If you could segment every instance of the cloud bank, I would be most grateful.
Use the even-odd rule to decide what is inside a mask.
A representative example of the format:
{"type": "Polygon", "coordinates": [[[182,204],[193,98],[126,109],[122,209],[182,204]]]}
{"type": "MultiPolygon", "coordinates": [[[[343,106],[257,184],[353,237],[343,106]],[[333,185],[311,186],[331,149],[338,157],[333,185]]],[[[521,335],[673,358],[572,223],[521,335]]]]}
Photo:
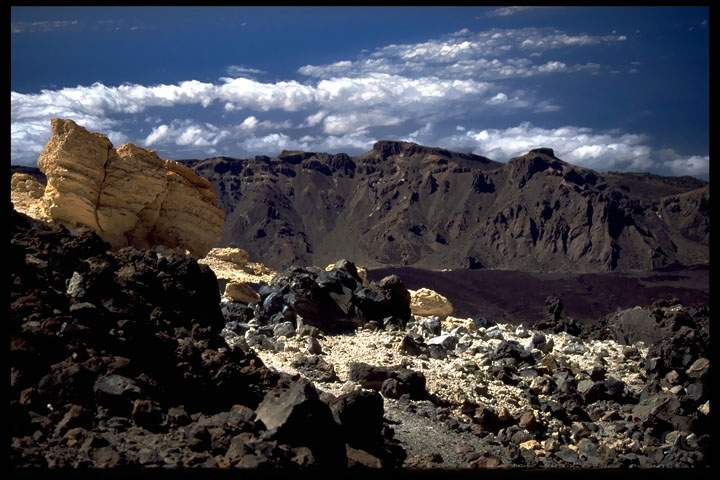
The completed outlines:
{"type": "Polygon", "coordinates": [[[242,65],[226,66],[227,76],[212,82],[185,80],[169,84],[146,85],[136,84],[108,85],[97,83],[30,93],[11,92],[11,158],[14,163],[34,164],[50,134],[50,117],[70,117],[87,128],[106,133],[115,144],[131,139],[173,158],[221,154],[231,155],[274,154],[285,148],[355,153],[369,148],[377,138],[400,138],[457,150],[470,150],[503,161],[537,146],[549,146],[567,161],[602,170],[650,170],[673,174],[706,175],[710,158],[702,155],[682,156],[672,150],[652,151],[650,139],[639,133],[600,132],[581,126],[538,126],[525,121],[509,128],[477,128],[467,120],[501,118],[511,112],[535,118],[564,108],[560,99],[539,97],[530,80],[562,75],[597,75],[605,71],[605,66],[591,62],[580,63],[568,60],[563,53],[591,46],[614,48],[628,41],[626,36],[614,33],[606,35],[572,34],[554,29],[523,28],[472,32],[467,29],[418,43],[386,45],[353,58],[327,64],[299,66],[296,78],[277,81],[257,80],[268,72],[242,65]]]}

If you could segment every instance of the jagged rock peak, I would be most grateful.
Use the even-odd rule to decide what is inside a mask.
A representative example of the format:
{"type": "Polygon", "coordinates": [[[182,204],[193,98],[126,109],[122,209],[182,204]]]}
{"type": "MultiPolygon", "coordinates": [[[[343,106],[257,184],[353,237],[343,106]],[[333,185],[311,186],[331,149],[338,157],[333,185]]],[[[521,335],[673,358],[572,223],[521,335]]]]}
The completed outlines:
{"type": "Polygon", "coordinates": [[[299,163],[303,161],[316,155],[316,152],[308,152],[289,150],[282,150],[277,158],[290,163],[299,163]]]}
{"type": "Polygon", "coordinates": [[[187,249],[195,256],[202,257],[221,239],[225,212],[220,208],[216,193],[211,183],[180,163],[160,158],[156,152],[130,144],[123,145],[116,149],[105,135],[88,131],[71,120],[54,118],[52,122],[52,135],[40,156],[38,164],[47,177],[47,186],[43,196],[49,218],[58,222],[88,227],[114,247],[162,245],[187,249]]]}
{"type": "Polygon", "coordinates": [[[543,147],[539,147],[541,148],[536,148],[532,149],[527,153],[532,154],[542,154],[555,158],[554,151],[552,148],[543,147]]]}
{"type": "Polygon", "coordinates": [[[449,156],[452,154],[447,150],[435,147],[428,147],[411,142],[387,140],[380,140],[374,144],[372,150],[378,153],[384,158],[395,155],[403,154],[407,155],[420,154],[437,154],[445,156],[449,156]]]}

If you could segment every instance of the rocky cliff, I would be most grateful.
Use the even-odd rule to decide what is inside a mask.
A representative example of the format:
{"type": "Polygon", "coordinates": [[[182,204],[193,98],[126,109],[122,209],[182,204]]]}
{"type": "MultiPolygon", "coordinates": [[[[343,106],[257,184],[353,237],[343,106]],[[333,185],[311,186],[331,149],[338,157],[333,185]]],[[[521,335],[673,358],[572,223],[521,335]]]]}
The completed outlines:
{"type": "Polygon", "coordinates": [[[420,268],[491,268],[540,271],[572,271],[649,270],[669,265],[707,263],[709,250],[709,190],[706,183],[689,177],[671,178],[646,174],[600,173],[563,162],[548,148],[538,148],[503,165],[478,155],[462,154],[405,142],[380,141],[368,152],[352,159],[349,155],[285,151],[276,157],[257,156],[251,159],[215,158],[185,162],[216,185],[227,214],[223,241],[241,245],[262,262],[276,269],[296,263],[322,265],[340,258],[350,258],[371,268],[392,265],[410,265],[420,268]]]}
{"type": "Polygon", "coordinates": [[[155,152],[126,143],[115,150],[106,136],[88,131],[70,120],[52,119],[52,136],[40,156],[38,165],[48,179],[42,200],[45,213],[51,219],[62,223],[87,226],[115,247],[130,245],[141,247],[158,244],[186,249],[196,256],[203,256],[220,240],[225,216],[211,184],[185,166],[173,161],[161,159],[155,152]]]}

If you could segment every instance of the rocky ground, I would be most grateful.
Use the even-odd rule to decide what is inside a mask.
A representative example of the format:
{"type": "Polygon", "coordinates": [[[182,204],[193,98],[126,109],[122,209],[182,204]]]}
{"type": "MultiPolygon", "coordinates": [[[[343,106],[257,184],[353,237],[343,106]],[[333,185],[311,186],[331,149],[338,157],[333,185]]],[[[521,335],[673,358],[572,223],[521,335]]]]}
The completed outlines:
{"type": "Polygon", "coordinates": [[[6,324],[10,335],[10,465],[15,468],[100,468],[124,466],[242,468],[317,466],[396,466],[405,456],[383,421],[382,397],[375,392],[352,393],[331,399],[323,398],[311,383],[268,369],[251,349],[230,348],[219,334],[225,323],[221,310],[217,279],[212,271],[190,257],[161,249],[138,250],[130,246],[113,252],[95,233],[72,234],[62,226],[36,221],[11,209],[10,314],[6,324]],[[364,423],[358,424],[352,411],[360,411],[364,423]]]}
{"type": "MultiPolygon", "coordinates": [[[[408,451],[404,466],[457,468],[498,466],[565,467],[699,466],[708,464],[709,414],[708,312],[704,309],[688,308],[673,300],[619,312],[588,328],[565,316],[560,299],[548,297],[545,319],[534,329],[477,318],[434,317],[386,318],[381,322],[370,321],[348,332],[323,334],[321,329],[307,327],[279,297],[297,300],[319,295],[310,288],[300,288],[291,280],[313,275],[309,271],[291,270],[283,274],[289,278],[269,285],[245,323],[232,315],[228,303],[223,309],[230,321],[223,333],[230,344],[249,344],[269,367],[310,379],[323,391],[333,396],[364,387],[380,391],[385,398],[385,417],[395,428],[395,437],[408,451]],[[404,384],[414,375],[421,377],[423,394],[404,384]]],[[[333,288],[324,273],[317,269],[316,283],[333,288]]],[[[323,319],[325,315],[307,312],[323,319]]],[[[340,272],[347,266],[339,262],[340,272]]]]}
{"type": "MultiPolygon", "coordinates": [[[[327,269],[293,267],[261,282],[252,302],[221,300],[217,277],[208,266],[165,248],[142,250],[128,247],[113,251],[94,233],[72,234],[62,226],[38,222],[11,209],[10,388],[10,462],[13,467],[117,467],[121,466],[243,468],[321,466],[403,467],[414,468],[709,466],[709,311],[669,301],[609,316],[590,329],[565,316],[560,298],[547,298],[545,318],[531,329],[482,318],[432,317],[433,304],[444,300],[430,292],[409,292],[397,275],[368,283],[351,262],[340,261],[327,269]],[[412,315],[411,302],[423,297],[427,315],[412,315]]],[[[246,262],[219,252],[217,258],[246,262]]]]}
{"type": "MultiPolygon", "coordinates": [[[[684,419],[676,419],[667,430],[642,427],[653,422],[652,411],[658,402],[684,400],[688,390],[666,382],[659,397],[648,397],[647,388],[651,383],[641,360],[647,358],[648,348],[642,342],[628,346],[609,340],[585,340],[565,333],[547,334],[505,324],[473,328],[471,322],[455,322],[450,319],[442,323],[444,341],[452,344],[450,331],[460,328],[463,346],[444,357],[434,358],[426,354],[412,355],[404,341],[409,332],[402,330],[389,331],[361,329],[357,333],[319,337],[320,354],[308,354],[307,338],[296,337],[286,340],[282,352],[256,347],[265,364],[280,371],[302,375],[314,381],[320,389],[337,395],[355,386],[350,377],[351,366],[359,360],[373,365],[387,367],[400,365],[425,375],[428,394],[436,401],[386,398],[385,415],[395,425],[396,437],[408,451],[407,466],[462,468],[486,462],[509,466],[576,466],[593,467],[669,465],[694,466],[705,462],[698,444],[698,436],[684,419]],[[522,350],[544,339],[548,354],[530,347],[535,356],[520,368],[498,369],[497,364],[512,357],[502,357],[504,351],[515,354],[511,346],[520,345],[522,350]],[[520,447],[520,457],[512,457],[513,447],[520,447]],[[493,451],[495,446],[502,446],[505,451],[493,451]],[[497,417],[506,419],[505,427],[497,417]],[[674,430],[676,424],[686,430],[674,430]]],[[[419,318],[409,331],[421,329],[433,320],[419,318]]],[[[703,412],[710,405],[697,399],[693,403],[703,412]]],[[[425,337],[432,342],[433,333],[428,330],[425,337]]],[[[702,368],[704,359],[694,366],[702,368]]],[[[690,417],[699,417],[690,409],[690,417]]]]}

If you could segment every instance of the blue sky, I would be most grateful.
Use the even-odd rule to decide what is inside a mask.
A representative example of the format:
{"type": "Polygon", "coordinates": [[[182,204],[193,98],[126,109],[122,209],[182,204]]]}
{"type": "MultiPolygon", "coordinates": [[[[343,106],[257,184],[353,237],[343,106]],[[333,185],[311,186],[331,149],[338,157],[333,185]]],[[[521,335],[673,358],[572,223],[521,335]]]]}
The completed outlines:
{"type": "Polygon", "coordinates": [[[284,148],[359,154],[379,139],[398,139],[482,154],[501,162],[539,146],[553,147],[561,159],[600,170],[649,171],[662,174],[707,176],[708,162],[708,9],[704,7],[375,7],[331,8],[309,7],[13,7],[11,17],[11,162],[33,165],[49,136],[49,119],[55,116],[71,118],[90,129],[105,132],[116,145],[128,141],[154,149],[167,158],[202,158],[215,155],[242,156],[277,153],[284,148]]]}

